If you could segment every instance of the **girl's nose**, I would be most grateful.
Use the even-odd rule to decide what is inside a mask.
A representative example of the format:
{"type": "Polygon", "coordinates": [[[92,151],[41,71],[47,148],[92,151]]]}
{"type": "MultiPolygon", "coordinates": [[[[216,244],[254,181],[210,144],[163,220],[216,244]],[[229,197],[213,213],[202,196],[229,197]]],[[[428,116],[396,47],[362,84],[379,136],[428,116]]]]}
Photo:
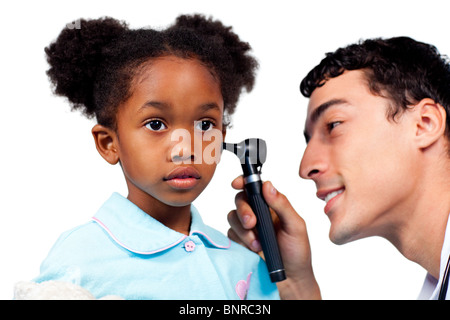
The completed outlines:
{"type": "Polygon", "coordinates": [[[180,155],[174,154],[173,155],[171,159],[172,162],[181,164],[182,163],[187,164],[194,163],[195,161],[195,156],[194,154],[188,155],[188,154],[184,152],[180,155]]]}
{"type": "Polygon", "coordinates": [[[175,129],[171,136],[171,146],[169,154],[169,161],[181,164],[182,163],[189,164],[194,163],[196,159],[193,133],[185,129],[175,129]]]}

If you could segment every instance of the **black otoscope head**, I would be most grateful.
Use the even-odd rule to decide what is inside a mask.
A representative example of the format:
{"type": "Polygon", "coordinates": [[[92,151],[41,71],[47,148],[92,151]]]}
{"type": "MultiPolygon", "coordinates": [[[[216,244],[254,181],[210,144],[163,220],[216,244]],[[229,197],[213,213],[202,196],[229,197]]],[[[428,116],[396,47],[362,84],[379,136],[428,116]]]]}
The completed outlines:
{"type": "Polygon", "coordinates": [[[251,139],[246,139],[237,144],[231,143],[223,143],[223,149],[227,150],[235,154],[240,160],[242,167],[244,171],[244,176],[249,176],[256,173],[260,173],[260,169],[266,160],[267,152],[266,142],[264,140],[257,138],[249,138],[251,139]]]}

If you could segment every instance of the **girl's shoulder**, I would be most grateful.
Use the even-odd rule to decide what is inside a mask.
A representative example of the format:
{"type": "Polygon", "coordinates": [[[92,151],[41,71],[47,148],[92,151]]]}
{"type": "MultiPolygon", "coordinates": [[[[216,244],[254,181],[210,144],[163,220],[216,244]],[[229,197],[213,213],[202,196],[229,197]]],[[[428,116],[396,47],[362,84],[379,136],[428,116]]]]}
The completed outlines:
{"type": "Polygon", "coordinates": [[[77,226],[62,233],[58,238],[49,252],[49,256],[56,255],[70,256],[74,256],[78,252],[85,252],[89,250],[94,249],[98,246],[104,246],[101,243],[103,238],[102,233],[103,233],[101,229],[97,227],[94,221],[90,221],[78,226],[77,226]]]}

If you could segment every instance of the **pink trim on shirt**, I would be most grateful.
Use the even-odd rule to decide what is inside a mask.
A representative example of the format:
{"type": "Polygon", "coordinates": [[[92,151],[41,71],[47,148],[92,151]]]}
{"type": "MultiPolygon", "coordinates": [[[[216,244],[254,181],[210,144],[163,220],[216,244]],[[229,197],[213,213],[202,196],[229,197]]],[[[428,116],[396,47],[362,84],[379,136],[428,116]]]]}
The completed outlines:
{"type": "Polygon", "coordinates": [[[178,244],[188,237],[185,235],[175,242],[165,247],[152,251],[140,251],[132,249],[127,246],[118,240],[114,235],[98,218],[94,217],[92,219],[100,225],[111,237],[111,238],[121,246],[126,249],[130,251],[138,254],[147,255],[154,254],[168,249],[178,244]]]}
{"type": "Polygon", "coordinates": [[[252,273],[251,271],[248,275],[246,280],[241,280],[236,284],[235,289],[235,290],[237,294],[241,300],[247,300],[249,288],[250,288],[250,284],[252,273]]]}
{"type": "Polygon", "coordinates": [[[208,241],[212,243],[215,246],[219,248],[227,249],[230,248],[231,244],[231,240],[229,239],[228,238],[229,242],[227,246],[222,246],[217,244],[213,241],[212,240],[209,236],[202,232],[194,230],[190,232],[190,235],[193,235],[193,233],[197,233],[202,235],[203,236],[208,239],[208,241]]]}

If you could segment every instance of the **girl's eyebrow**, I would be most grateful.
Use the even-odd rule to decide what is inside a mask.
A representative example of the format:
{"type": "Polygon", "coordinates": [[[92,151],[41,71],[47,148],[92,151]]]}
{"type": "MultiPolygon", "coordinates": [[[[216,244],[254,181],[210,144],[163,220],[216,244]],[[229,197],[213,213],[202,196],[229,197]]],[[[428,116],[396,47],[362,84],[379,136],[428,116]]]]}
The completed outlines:
{"type": "Polygon", "coordinates": [[[148,101],[142,105],[138,110],[137,112],[139,113],[143,112],[146,108],[155,108],[161,110],[166,109],[171,106],[166,103],[157,101],[148,101]]]}
{"type": "MultiPolygon", "coordinates": [[[[161,110],[166,109],[171,107],[171,105],[167,103],[158,101],[148,101],[142,105],[138,110],[137,112],[140,113],[144,111],[145,109],[150,108],[155,108],[161,110]]],[[[222,111],[221,110],[218,104],[214,102],[208,102],[210,103],[205,103],[200,105],[199,108],[202,112],[205,112],[212,109],[217,109],[218,111],[222,111]]]]}
{"type": "Polygon", "coordinates": [[[211,109],[217,109],[219,111],[221,110],[218,104],[214,102],[209,102],[211,103],[206,103],[201,105],[200,108],[205,112],[211,109]]]}

